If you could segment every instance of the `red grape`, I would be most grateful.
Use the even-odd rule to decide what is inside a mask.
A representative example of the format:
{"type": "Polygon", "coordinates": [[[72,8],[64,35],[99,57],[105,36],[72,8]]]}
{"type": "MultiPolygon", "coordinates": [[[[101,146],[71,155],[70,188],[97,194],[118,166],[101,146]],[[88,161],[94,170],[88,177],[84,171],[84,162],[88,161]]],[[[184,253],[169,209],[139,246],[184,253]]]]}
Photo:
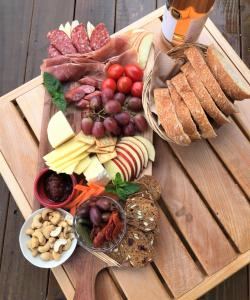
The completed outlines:
{"type": "Polygon", "coordinates": [[[93,124],[94,124],[93,120],[89,117],[85,117],[84,119],[83,117],[81,124],[81,128],[84,134],[89,135],[92,133],[93,124]]]}
{"type": "Polygon", "coordinates": [[[119,92],[115,93],[115,94],[113,98],[115,100],[119,101],[121,105],[125,105],[124,104],[126,98],[125,94],[119,92]]]}
{"type": "Polygon", "coordinates": [[[102,138],[105,134],[105,129],[103,123],[100,121],[95,121],[93,125],[92,131],[92,135],[96,137],[97,138],[102,138]]]}
{"type": "Polygon", "coordinates": [[[108,99],[113,99],[114,95],[114,91],[112,89],[108,88],[104,88],[102,91],[102,96],[103,96],[108,99]]]}
{"type": "Polygon", "coordinates": [[[138,111],[142,110],[142,102],[141,98],[135,97],[133,97],[129,99],[128,102],[128,108],[133,111],[138,111]]]}
{"type": "Polygon", "coordinates": [[[121,106],[120,102],[119,102],[116,100],[111,100],[107,102],[104,107],[105,112],[109,114],[115,114],[120,112],[121,110],[121,106]]]}
{"type": "Polygon", "coordinates": [[[94,97],[90,99],[90,108],[94,110],[99,111],[102,107],[102,101],[100,96],[94,96],[94,97]]]}
{"type": "Polygon", "coordinates": [[[143,132],[147,130],[148,126],[147,122],[145,118],[142,114],[138,114],[134,117],[134,121],[136,128],[139,132],[143,132]]]}
{"type": "Polygon", "coordinates": [[[122,131],[120,127],[119,126],[113,131],[113,135],[118,136],[120,135],[122,131]]]}
{"type": "Polygon", "coordinates": [[[127,112],[122,112],[120,113],[115,115],[115,118],[117,122],[121,125],[125,126],[126,125],[130,122],[130,114],[127,112]]]}
{"type": "Polygon", "coordinates": [[[134,124],[132,122],[131,121],[128,125],[123,128],[123,132],[125,136],[134,136],[136,131],[135,128],[134,124]]]}
{"type": "Polygon", "coordinates": [[[113,117],[108,117],[104,120],[103,124],[106,130],[111,133],[115,133],[118,127],[118,125],[116,121],[113,117]]]}

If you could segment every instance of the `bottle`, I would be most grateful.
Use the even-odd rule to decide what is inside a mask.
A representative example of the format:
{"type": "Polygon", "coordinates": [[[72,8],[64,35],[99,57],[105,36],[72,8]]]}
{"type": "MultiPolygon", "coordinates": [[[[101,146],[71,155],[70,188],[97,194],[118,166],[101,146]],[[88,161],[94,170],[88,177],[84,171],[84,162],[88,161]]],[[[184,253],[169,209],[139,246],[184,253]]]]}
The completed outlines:
{"type": "Polygon", "coordinates": [[[163,17],[162,28],[163,37],[174,44],[178,44],[186,42],[195,42],[199,36],[206,21],[209,13],[215,1],[216,0],[167,0],[165,9],[163,17]]]}

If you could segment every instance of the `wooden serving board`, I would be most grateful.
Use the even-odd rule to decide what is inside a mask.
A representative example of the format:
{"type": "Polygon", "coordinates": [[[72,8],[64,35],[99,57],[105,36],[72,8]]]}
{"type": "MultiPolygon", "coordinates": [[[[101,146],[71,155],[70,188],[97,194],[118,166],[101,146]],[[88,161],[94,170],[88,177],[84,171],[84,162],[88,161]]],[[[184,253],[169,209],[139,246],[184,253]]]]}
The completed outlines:
{"type": "MultiPolygon", "coordinates": [[[[101,272],[97,277],[96,294],[98,299],[121,299],[125,297],[129,299],[196,299],[250,262],[250,207],[249,203],[250,189],[250,101],[237,102],[240,113],[234,115],[231,123],[220,128],[216,139],[197,142],[186,148],[169,144],[154,135],[154,143],[157,154],[152,173],[161,183],[163,190],[161,203],[160,235],[157,241],[157,249],[154,263],[140,270],[110,268],[101,272]]],[[[42,85],[42,77],[40,76],[0,98],[0,167],[2,175],[25,219],[37,205],[33,197],[33,183],[37,169],[38,144],[41,140],[40,134],[45,91],[42,85]]],[[[214,43],[230,60],[246,82],[250,83],[250,73],[248,69],[209,19],[198,41],[207,44],[214,43]]],[[[74,261],[78,255],[78,251],[67,263],[52,270],[67,298],[74,299],[77,279],[87,269],[84,265],[76,273],[74,261]]],[[[144,28],[155,31],[155,44],[161,49],[165,47],[160,38],[163,7],[124,29],[126,31],[131,28],[144,28]]],[[[95,279],[98,268],[88,275],[95,279]]],[[[91,293],[93,294],[93,279],[91,293]]]]}

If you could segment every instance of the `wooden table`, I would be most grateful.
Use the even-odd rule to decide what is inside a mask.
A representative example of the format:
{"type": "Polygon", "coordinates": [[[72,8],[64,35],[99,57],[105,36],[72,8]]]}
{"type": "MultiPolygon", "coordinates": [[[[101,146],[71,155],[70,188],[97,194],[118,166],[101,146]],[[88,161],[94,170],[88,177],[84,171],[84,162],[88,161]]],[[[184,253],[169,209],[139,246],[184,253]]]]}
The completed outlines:
{"type": "MultiPolygon", "coordinates": [[[[227,219],[228,213],[234,207],[248,211],[246,198],[249,197],[249,169],[246,164],[249,166],[249,145],[246,140],[249,136],[249,104],[240,103],[241,115],[235,118],[238,126],[234,124],[220,129],[220,138],[213,141],[199,143],[186,149],[170,146],[156,137],[155,141],[159,158],[154,165],[155,174],[164,183],[163,204],[163,210],[169,218],[163,217],[162,229],[167,233],[161,243],[167,247],[160,246],[161,251],[153,266],[141,271],[137,271],[133,273],[124,271],[104,272],[98,286],[97,293],[104,293],[107,299],[120,299],[120,293],[117,288],[122,289],[125,295],[130,299],[143,299],[170,298],[172,293],[178,298],[184,293],[193,299],[220,282],[249,262],[250,258],[249,247],[249,234],[242,238],[245,229],[243,219],[227,219]],[[215,211],[213,206],[215,199],[219,194],[222,204],[215,211]],[[220,257],[214,256],[216,247],[226,250],[220,257]],[[148,289],[143,288],[145,279],[151,283],[148,289]],[[215,228],[211,231],[207,231],[206,223],[215,228]],[[225,235],[230,235],[231,243],[227,242],[225,235]],[[160,282],[162,278],[166,282],[168,289],[160,282]],[[244,254],[238,255],[236,248],[244,254]],[[214,240],[209,238],[213,232],[214,240]],[[202,222],[198,222],[203,215],[202,222]],[[167,260],[162,260],[163,255],[167,260]],[[184,269],[187,270],[183,277],[184,269]]],[[[40,76],[15,91],[7,95],[1,99],[0,120],[1,139],[0,144],[1,153],[0,160],[1,171],[23,215],[27,216],[33,204],[32,191],[32,184],[35,173],[37,150],[36,140],[39,140],[41,116],[43,100],[39,95],[43,92],[40,76]],[[30,167],[30,173],[27,167],[23,173],[25,164],[30,167]],[[23,119],[23,112],[28,124],[23,119]],[[20,147],[14,147],[18,143],[20,147]]],[[[71,274],[71,282],[60,268],[53,271],[67,297],[72,299],[74,275],[71,274]]],[[[211,22],[207,22],[207,30],[216,34],[216,40],[220,43],[224,41],[211,22]]],[[[226,43],[226,50],[232,58],[236,56],[226,43]]],[[[236,58],[235,64],[244,71],[245,66],[236,58]]],[[[161,15],[161,11],[155,11],[150,18],[154,19],[161,15]]],[[[149,19],[140,21],[135,26],[146,24],[149,19]]],[[[208,32],[204,37],[209,40],[210,36],[208,32]]],[[[243,212],[243,216],[247,216],[247,212],[243,212]]]]}

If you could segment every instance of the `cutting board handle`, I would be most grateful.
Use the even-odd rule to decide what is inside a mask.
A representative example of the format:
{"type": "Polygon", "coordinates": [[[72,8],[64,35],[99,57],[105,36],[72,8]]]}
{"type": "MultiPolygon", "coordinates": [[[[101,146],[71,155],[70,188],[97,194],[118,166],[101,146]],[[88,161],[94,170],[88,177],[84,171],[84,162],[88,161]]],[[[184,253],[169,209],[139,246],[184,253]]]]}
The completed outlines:
{"type": "Polygon", "coordinates": [[[97,258],[92,254],[85,250],[79,247],[78,251],[77,256],[74,260],[74,265],[73,265],[76,276],[76,287],[75,291],[74,300],[95,300],[95,284],[96,278],[99,272],[103,269],[107,267],[107,264],[97,258]]]}

